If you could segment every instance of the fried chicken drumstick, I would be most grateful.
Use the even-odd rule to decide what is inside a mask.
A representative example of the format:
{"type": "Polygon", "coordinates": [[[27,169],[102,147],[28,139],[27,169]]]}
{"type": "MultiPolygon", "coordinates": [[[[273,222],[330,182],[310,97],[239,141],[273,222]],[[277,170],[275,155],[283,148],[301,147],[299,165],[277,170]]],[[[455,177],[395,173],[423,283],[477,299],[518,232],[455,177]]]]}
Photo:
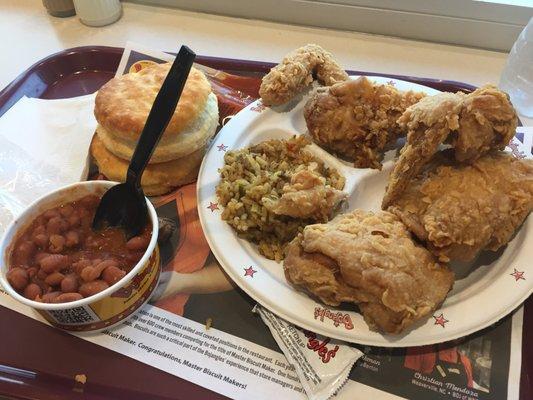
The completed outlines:
{"type": "Polygon", "coordinates": [[[439,154],[426,166],[424,171],[408,184],[405,190],[393,202],[387,210],[398,216],[407,227],[421,240],[426,242],[428,248],[444,262],[452,260],[471,261],[482,250],[487,249],[495,251],[506,244],[531,211],[533,207],[533,160],[519,160],[507,153],[499,152],[488,154],[479,158],[470,165],[463,164],[455,165],[449,150],[439,154]],[[443,153],[448,153],[446,158],[443,153]]]}
{"type": "Polygon", "coordinates": [[[484,154],[493,149],[503,150],[515,133],[517,122],[517,115],[507,95],[492,85],[486,85],[469,94],[460,93],[443,93],[425,98],[407,109],[398,121],[399,125],[408,130],[406,142],[390,176],[388,186],[382,204],[383,210],[391,205],[407,186],[410,180],[416,177],[423,167],[439,149],[439,145],[446,142],[453,147],[456,162],[471,163],[484,154]]]}
{"type": "Polygon", "coordinates": [[[283,104],[289,101],[305,89],[316,79],[322,84],[328,86],[349,79],[347,74],[333,58],[331,54],[316,44],[309,44],[297,49],[285,56],[281,63],[273,68],[267,75],[263,77],[259,91],[263,104],[270,106],[274,106],[283,104]]]}
{"type": "Polygon", "coordinates": [[[305,105],[304,114],[308,129],[315,142],[325,148],[353,160],[356,167],[381,169],[381,160],[383,152],[386,146],[397,139],[401,134],[402,130],[396,121],[408,107],[416,103],[426,95],[414,91],[403,92],[398,90],[391,85],[375,84],[364,76],[357,79],[335,84],[329,87],[319,88],[305,105]]]}
{"type": "Polygon", "coordinates": [[[289,245],[284,267],[286,278],[291,284],[314,295],[327,305],[336,306],[343,302],[354,302],[358,305],[368,325],[373,329],[391,333],[400,333],[415,322],[429,315],[443,302],[454,281],[454,275],[448,267],[439,264],[431,253],[413,241],[410,234],[397,217],[390,213],[382,211],[375,213],[359,210],[344,214],[325,224],[308,225],[300,235],[289,245]]]}

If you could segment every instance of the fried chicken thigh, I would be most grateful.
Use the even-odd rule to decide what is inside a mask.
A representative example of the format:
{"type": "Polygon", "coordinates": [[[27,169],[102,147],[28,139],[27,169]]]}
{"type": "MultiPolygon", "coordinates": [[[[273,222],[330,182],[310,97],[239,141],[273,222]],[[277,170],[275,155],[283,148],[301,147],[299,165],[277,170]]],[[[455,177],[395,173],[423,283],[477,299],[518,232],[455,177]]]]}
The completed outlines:
{"type": "Polygon", "coordinates": [[[407,109],[398,120],[399,125],[408,130],[406,142],[390,176],[388,186],[382,204],[383,210],[390,206],[407,186],[410,180],[416,177],[424,165],[429,162],[442,143],[449,143],[453,149],[456,162],[471,163],[488,151],[496,149],[503,150],[514,135],[517,124],[517,115],[507,95],[491,85],[486,85],[469,94],[460,93],[443,93],[425,98],[407,109]]]}
{"type": "Polygon", "coordinates": [[[408,107],[418,102],[425,94],[410,91],[406,92],[399,91],[391,85],[383,85],[375,84],[365,77],[336,84],[330,87],[319,88],[305,105],[304,114],[308,129],[317,144],[352,160],[355,166],[361,168],[374,168],[381,169],[381,159],[384,148],[399,137],[402,131],[396,121],[408,107]]]}
{"type": "Polygon", "coordinates": [[[418,320],[427,316],[443,302],[454,281],[454,274],[445,266],[439,264],[431,253],[413,241],[410,234],[398,218],[391,213],[382,211],[375,213],[357,210],[344,214],[325,224],[307,225],[302,233],[289,245],[284,264],[285,275],[291,284],[314,295],[327,305],[336,306],[345,301],[357,303],[370,328],[390,333],[399,333],[418,320]]]}
{"type": "Polygon", "coordinates": [[[440,154],[426,167],[425,171],[410,182],[400,196],[393,201],[388,210],[398,216],[408,228],[421,240],[426,242],[428,248],[444,262],[452,260],[471,261],[483,249],[496,250],[505,245],[533,208],[533,160],[519,160],[506,153],[498,152],[480,157],[470,165],[454,165],[453,160],[440,154]]]}
{"type": "Polygon", "coordinates": [[[331,54],[316,44],[309,44],[295,50],[284,57],[281,63],[271,69],[269,73],[263,77],[259,91],[263,104],[270,106],[274,106],[283,104],[289,101],[305,89],[316,79],[322,84],[327,86],[350,79],[348,75],[333,58],[331,54]]]}

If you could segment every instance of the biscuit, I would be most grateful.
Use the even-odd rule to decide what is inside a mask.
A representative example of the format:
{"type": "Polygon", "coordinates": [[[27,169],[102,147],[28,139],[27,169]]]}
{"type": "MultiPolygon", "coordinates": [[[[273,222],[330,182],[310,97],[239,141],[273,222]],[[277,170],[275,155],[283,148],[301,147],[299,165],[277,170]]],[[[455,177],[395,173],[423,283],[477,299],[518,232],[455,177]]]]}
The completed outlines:
{"type": "MultiPolygon", "coordinates": [[[[183,158],[167,162],[148,165],[144,171],[141,180],[141,184],[146,195],[151,196],[161,195],[169,192],[176,187],[184,185],[195,181],[206,149],[203,147],[183,158]]],[[[108,179],[113,181],[124,182],[129,164],[129,162],[116,156],[107,150],[97,133],[93,138],[90,148],[90,152],[94,159],[100,173],[104,174],[108,179]]]]}
{"type": "MultiPolygon", "coordinates": [[[[204,109],[188,128],[178,135],[167,136],[163,136],[156,148],[149,162],[151,164],[165,162],[184,157],[206,146],[208,142],[214,135],[218,124],[218,103],[215,94],[211,93],[209,95],[204,109]]],[[[100,139],[111,153],[125,160],[130,160],[137,144],[137,139],[133,140],[125,138],[110,131],[101,125],[98,125],[97,132],[100,139]]]]}
{"type": "MultiPolygon", "coordinates": [[[[99,124],[116,136],[128,140],[136,141],[143,129],[150,110],[158,92],[170,68],[171,63],[164,63],[148,67],[136,73],[132,73],[113,78],[99,90],[95,100],[94,115],[99,124]]],[[[190,72],[178,104],[173,116],[164,133],[163,138],[168,138],[182,133],[193,123],[205,108],[208,97],[211,92],[211,86],[203,73],[193,67],[190,72]]]]}

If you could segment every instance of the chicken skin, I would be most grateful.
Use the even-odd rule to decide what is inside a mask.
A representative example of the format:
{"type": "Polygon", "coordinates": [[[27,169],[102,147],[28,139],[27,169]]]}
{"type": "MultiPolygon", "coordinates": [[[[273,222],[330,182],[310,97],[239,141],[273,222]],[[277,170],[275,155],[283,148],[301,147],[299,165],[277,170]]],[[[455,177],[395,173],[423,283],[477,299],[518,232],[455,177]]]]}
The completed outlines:
{"type": "Polygon", "coordinates": [[[389,333],[400,333],[415,322],[429,315],[443,302],[454,281],[454,274],[446,266],[439,264],[431,253],[414,242],[406,228],[396,216],[388,212],[382,211],[376,213],[358,210],[339,216],[326,224],[307,225],[300,235],[289,245],[284,264],[286,278],[291,284],[312,294],[326,304],[334,306],[347,301],[357,303],[369,328],[389,333]]]}
{"type": "Polygon", "coordinates": [[[501,152],[491,153],[479,158],[470,165],[454,165],[448,150],[448,158],[440,154],[432,160],[421,174],[411,181],[399,197],[387,209],[398,216],[411,232],[427,244],[428,249],[434,253],[443,262],[454,260],[468,262],[475,258],[480,251],[486,249],[495,251],[506,244],[531,211],[533,207],[533,160],[518,160],[509,154],[501,152]]]}
{"type": "Polygon", "coordinates": [[[315,142],[321,146],[353,161],[356,167],[381,169],[381,160],[385,147],[396,140],[402,134],[402,130],[396,121],[408,107],[416,103],[426,95],[414,91],[403,92],[398,90],[391,85],[383,85],[375,84],[364,76],[357,79],[339,83],[329,87],[319,88],[308,101],[305,106],[304,114],[308,129],[315,142]]]}
{"type": "Polygon", "coordinates": [[[320,83],[327,86],[350,79],[347,74],[334,59],[332,55],[321,47],[315,44],[309,44],[295,50],[284,57],[281,63],[271,69],[269,73],[263,77],[259,91],[263,104],[270,106],[275,106],[283,104],[289,101],[311,85],[315,78],[320,83]]]}
{"type": "Polygon", "coordinates": [[[492,85],[486,85],[469,94],[460,93],[443,93],[423,99],[406,110],[398,121],[399,125],[408,131],[406,144],[403,148],[390,176],[388,186],[381,207],[386,210],[405,189],[410,181],[418,175],[424,164],[429,162],[442,143],[449,143],[453,149],[455,160],[464,163],[471,163],[491,150],[503,150],[515,133],[517,122],[517,115],[507,95],[492,85]]]}
{"type": "Polygon", "coordinates": [[[337,207],[347,196],[345,193],[326,184],[326,179],[310,170],[302,170],[291,176],[291,182],[283,187],[283,194],[279,199],[273,200],[267,198],[263,198],[263,205],[270,211],[278,215],[284,215],[296,218],[312,218],[318,221],[327,221],[334,212],[337,207]]]}

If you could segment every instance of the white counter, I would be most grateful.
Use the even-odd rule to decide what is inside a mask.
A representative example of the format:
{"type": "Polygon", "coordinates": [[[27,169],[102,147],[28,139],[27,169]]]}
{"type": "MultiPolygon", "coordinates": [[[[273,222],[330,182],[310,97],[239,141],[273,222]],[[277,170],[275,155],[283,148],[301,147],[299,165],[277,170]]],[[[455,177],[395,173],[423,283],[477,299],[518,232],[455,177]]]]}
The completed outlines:
{"type": "MultiPolygon", "coordinates": [[[[461,81],[479,85],[489,82],[497,83],[506,59],[506,54],[497,52],[357,33],[303,27],[195,13],[178,10],[123,3],[124,15],[119,21],[107,27],[93,28],[82,25],[76,17],[64,18],[55,18],[48,15],[40,0],[0,0],[0,51],[2,62],[0,70],[0,88],[4,87],[22,71],[38,60],[50,54],[67,48],[85,45],[99,45],[122,46],[129,40],[163,50],[176,50],[182,44],[188,44],[197,54],[268,61],[279,61],[288,51],[307,43],[318,43],[331,52],[346,69],[381,72],[461,81]]],[[[533,125],[533,121],[527,121],[527,125],[533,125]]]]}

